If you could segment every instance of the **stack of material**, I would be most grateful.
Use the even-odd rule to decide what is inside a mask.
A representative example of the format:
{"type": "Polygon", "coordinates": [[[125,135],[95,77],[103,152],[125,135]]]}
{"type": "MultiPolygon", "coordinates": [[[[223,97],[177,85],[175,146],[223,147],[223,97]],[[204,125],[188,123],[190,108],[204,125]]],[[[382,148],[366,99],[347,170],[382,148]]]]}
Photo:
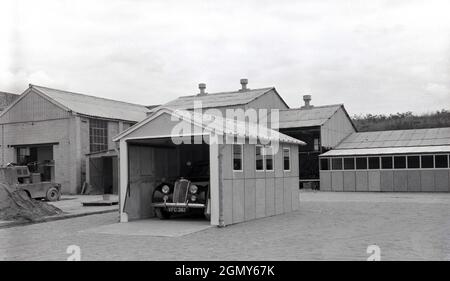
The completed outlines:
{"type": "Polygon", "coordinates": [[[18,220],[35,221],[40,219],[44,217],[61,214],[63,212],[58,208],[44,202],[32,199],[27,195],[25,191],[21,190],[16,190],[10,186],[0,183],[0,220],[18,220]]]}

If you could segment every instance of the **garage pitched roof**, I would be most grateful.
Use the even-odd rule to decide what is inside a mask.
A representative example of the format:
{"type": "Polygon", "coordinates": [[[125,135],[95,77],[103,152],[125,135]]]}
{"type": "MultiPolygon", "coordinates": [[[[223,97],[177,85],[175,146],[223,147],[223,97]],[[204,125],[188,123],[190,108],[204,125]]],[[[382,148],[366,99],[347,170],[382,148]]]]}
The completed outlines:
{"type": "Polygon", "coordinates": [[[336,104],[334,105],[316,106],[308,108],[300,108],[280,110],[279,113],[279,129],[285,128],[306,127],[321,126],[328,120],[341,108],[343,108],[348,117],[348,115],[343,106],[343,104],[336,104]]]}
{"type": "Polygon", "coordinates": [[[112,119],[132,121],[137,122],[144,119],[149,111],[145,106],[119,101],[108,99],[82,94],[39,86],[30,84],[30,88],[49,99],[66,110],[72,111],[79,114],[88,116],[112,119]]]}
{"type": "Polygon", "coordinates": [[[214,132],[221,135],[226,135],[242,137],[253,139],[257,138],[262,140],[277,141],[283,143],[291,143],[301,145],[305,145],[304,142],[258,124],[230,119],[219,116],[184,110],[176,110],[169,108],[162,108],[142,121],[128,129],[114,138],[113,141],[118,141],[147,123],[164,113],[169,114],[185,121],[203,128],[206,132],[214,132]],[[209,120],[206,123],[205,120],[209,120]]]}
{"type": "Polygon", "coordinates": [[[210,108],[231,106],[238,105],[245,105],[272,90],[273,90],[277,93],[274,87],[270,87],[266,88],[254,89],[250,89],[243,91],[224,92],[216,93],[210,93],[203,95],[196,95],[182,96],[165,104],[153,110],[155,111],[161,108],[184,109],[194,109],[194,101],[201,101],[203,108],[210,108]]]}

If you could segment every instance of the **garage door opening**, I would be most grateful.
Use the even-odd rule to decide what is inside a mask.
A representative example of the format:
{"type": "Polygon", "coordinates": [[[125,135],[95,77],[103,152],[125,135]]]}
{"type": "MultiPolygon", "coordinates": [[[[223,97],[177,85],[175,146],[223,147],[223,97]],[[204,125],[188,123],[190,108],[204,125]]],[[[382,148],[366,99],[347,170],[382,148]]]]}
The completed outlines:
{"type": "Polygon", "coordinates": [[[127,213],[129,220],[156,217],[163,219],[190,217],[203,217],[209,220],[210,208],[210,152],[208,143],[194,144],[185,144],[175,145],[170,138],[151,138],[153,139],[133,140],[128,142],[128,165],[129,181],[123,211],[127,213]]]}

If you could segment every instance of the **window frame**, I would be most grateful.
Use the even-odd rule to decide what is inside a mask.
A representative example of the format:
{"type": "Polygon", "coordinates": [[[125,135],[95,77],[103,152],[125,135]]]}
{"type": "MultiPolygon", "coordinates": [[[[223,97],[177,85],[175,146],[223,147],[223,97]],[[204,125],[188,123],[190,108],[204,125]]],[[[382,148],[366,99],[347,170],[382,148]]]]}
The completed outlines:
{"type": "Polygon", "coordinates": [[[421,155],[415,154],[411,155],[407,155],[406,158],[407,156],[406,162],[407,160],[407,169],[421,169],[421,155]],[[411,157],[418,157],[418,167],[410,167],[409,162],[409,158],[411,157]]]}
{"type": "Polygon", "coordinates": [[[243,153],[244,148],[244,145],[242,144],[238,144],[236,143],[232,145],[232,168],[233,172],[243,172],[244,167],[244,156],[243,158],[244,152],[243,153]],[[235,154],[234,152],[235,146],[240,146],[241,148],[240,154],[241,158],[240,159],[241,165],[241,169],[239,170],[234,169],[235,154]]]}
{"type": "Polygon", "coordinates": [[[449,156],[448,154],[438,153],[439,154],[434,154],[434,169],[448,169],[450,167],[449,156]],[[436,164],[436,156],[446,156],[446,158],[447,166],[445,167],[437,167],[436,164]]]}
{"type": "Polygon", "coordinates": [[[369,165],[368,162],[368,158],[370,157],[366,156],[356,156],[354,157],[355,159],[355,170],[368,170],[369,165]],[[358,162],[357,160],[360,159],[364,159],[365,164],[365,168],[358,168],[358,162]]]}
{"type": "Polygon", "coordinates": [[[403,170],[407,169],[408,165],[407,160],[408,162],[407,156],[405,155],[394,155],[393,158],[393,169],[399,170],[403,170]],[[397,168],[396,165],[395,159],[398,158],[402,158],[400,157],[404,157],[405,161],[405,164],[403,168],[397,168]]]}
{"type": "Polygon", "coordinates": [[[420,154],[420,159],[421,169],[435,169],[435,159],[434,154],[422,154],[421,156],[420,154]],[[432,158],[432,166],[434,167],[423,167],[423,163],[422,158],[427,156],[431,156],[432,158]]]}
{"type": "Polygon", "coordinates": [[[381,170],[381,157],[379,156],[370,156],[366,157],[368,158],[368,170],[381,170]],[[377,168],[371,168],[370,166],[371,162],[370,159],[372,158],[377,158],[378,166],[377,168]]]}
{"type": "Polygon", "coordinates": [[[343,165],[343,170],[352,171],[352,170],[356,170],[356,168],[355,157],[343,157],[342,163],[343,165]],[[353,168],[351,168],[347,169],[345,166],[345,159],[353,159],[353,168]]]}
{"type": "Polygon", "coordinates": [[[264,150],[264,146],[262,145],[257,144],[256,146],[255,144],[255,171],[258,172],[264,172],[265,170],[265,163],[264,150]],[[258,159],[257,158],[257,152],[258,146],[260,149],[260,153],[262,160],[261,158],[262,164],[262,169],[258,169],[257,164],[258,159]]]}
{"type": "Polygon", "coordinates": [[[290,154],[291,150],[290,147],[283,147],[282,152],[283,169],[284,172],[290,172],[291,170],[291,152],[290,154]],[[288,155],[289,169],[284,169],[286,168],[285,165],[285,156],[284,152],[287,151],[288,151],[288,155]]]}
{"type": "Polygon", "coordinates": [[[322,157],[324,158],[320,158],[319,165],[320,171],[329,171],[331,170],[331,166],[330,159],[329,157],[322,157]],[[322,161],[324,161],[324,159],[327,163],[327,168],[329,169],[323,169],[322,161]]]}
{"type": "Polygon", "coordinates": [[[265,171],[271,172],[274,171],[274,160],[273,147],[268,145],[269,146],[264,146],[263,151],[263,165],[265,169],[265,171]],[[270,156],[272,168],[270,169],[267,168],[267,156],[270,156]],[[270,150],[270,153],[267,153],[267,150],[270,150]]]}
{"type": "Polygon", "coordinates": [[[343,157],[334,157],[330,158],[331,160],[331,170],[334,171],[343,171],[344,169],[343,161],[343,157]],[[336,159],[340,159],[341,161],[340,160],[341,164],[341,168],[339,169],[334,169],[333,159],[334,160],[336,159]]]}
{"type": "Polygon", "coordinates": [[[393,170],[394,168],[394,160],[393,155],[389,155],[391,156],[380,156],[380,170],[393,170]],[[391,167],[389,168],[384,168],[383,163],[383,158],[390,158],[391,160],[391,167]]]}
{"type": "Polygon", "coordinates": [[[101,119],[95,118],[89,118],[89,153],[95,153],[107,151],[109,148],[109,141],[108,137],[109,133],[108,126],[108,120],[101,119]],[[99,141],[103,140],[103,142],[99,141]]]}

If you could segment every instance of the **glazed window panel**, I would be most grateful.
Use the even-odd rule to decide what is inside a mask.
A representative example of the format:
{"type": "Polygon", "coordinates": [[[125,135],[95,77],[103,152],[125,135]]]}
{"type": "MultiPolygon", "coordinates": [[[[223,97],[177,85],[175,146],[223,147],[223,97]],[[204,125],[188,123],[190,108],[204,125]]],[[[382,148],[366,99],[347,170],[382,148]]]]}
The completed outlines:
{"type": "Polygon", "coordinates": [[[259,145],[257,145],[255,151],[256,169],[258,171],[262,171],[264,170],[263,155],[263,147],[259,145]]]}
{"type": "Polygon", "coordinates": [[[89,133],[90,147],[90,151],[91,153],[95,152],[106,151],[108,148],[108,132],[107,128],[108,122],[104,120],[96,119],[90,119],[89,122],[89,133]]]}
{"type": "Polygon", "coordinates": [[[421,168],[434,168],[434,159],[433,155],[425,155],[421,156],[421,168]]]}
{"type": "Polygon", "coordinates": [[[369,169],[380,169],[380,158],[378,157],[369,157],[368,159],[369,165],[369,169]]]}
{"type": "Polygon", "coordinates": [[[382,167],[380,168],[385,169],[392,169],[393,167],[393,160],[391,156],[387,156],[385,157],[381,157],[381,161],[382,167]]]}
{"type": "Polygon", "coordinates": [[[409,156],[408,155],[407,160],[408,169],[416,169],[420,168],[420,157],[418,156],[409,156]]]}
{"type": "Polygon", "coordinates": [[[321,158],[320,163],[321,170],[330,170],[330,159],[328,158],[321,158]]]}
{"type": "Polygon", "coordinates": [[[288,148],[283,148],[283,167],[284,171],[290,171],[290,149],[288,148]]]}
{"type": "Polygon", "coordinates": [[[357,157],[356,160],[356,169],[361,170],[366,170],[367,168],[367,157],[357,157]]]}
{"type": "Polygon", "coordinates": [[[264,150],[265,162],[266,170],[269,171],[273,171],[273,151],[271,146],[266,146],[264,150]]]}
{"type": "Polygon", "coordinates": [[[406,156],[394,156],[394,168],[397,169],[405,169],[406,167],[406,156]]]}
{"type": "Polygon", "coordinates": [[[344,158],[344,170],[354,170],[355,168],[355,159],[353,158],[344,158]]]}
{"type": "Polygon", "coordinates": [[[332,158],[331,160],[332,166],[332,170],[342,170],[343,166],[342,162],[342,158],[332,158]]]}
{"type": "Polygon", "coordinates": [[[435,155],[435,168],[448,168],[448,155],[435,155]]]}
{"type": "Polygon", "coordinates": [[[233,144],[233,170],[236,171],[242,171],[242,155],[243,145],[239,144],[233,144]]]}

